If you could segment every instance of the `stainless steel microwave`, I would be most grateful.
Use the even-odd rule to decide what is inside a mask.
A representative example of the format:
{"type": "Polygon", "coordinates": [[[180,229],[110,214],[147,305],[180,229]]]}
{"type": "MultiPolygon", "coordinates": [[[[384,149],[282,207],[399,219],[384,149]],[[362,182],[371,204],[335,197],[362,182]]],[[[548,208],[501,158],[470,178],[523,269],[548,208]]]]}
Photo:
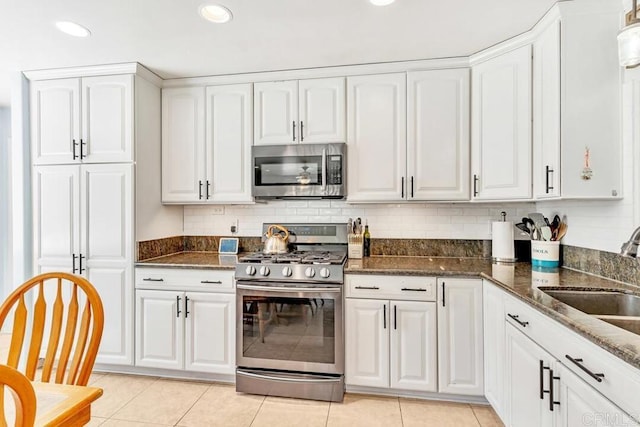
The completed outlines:
{"type": "Polygon", "coordinates": [[[252,146],[253,179],[252,194],[257,199],[288,199],[295,198],[306,199],[325,198],[340,199],[346,196],[346,143],[318,144],[302,144],[252,146]]]}

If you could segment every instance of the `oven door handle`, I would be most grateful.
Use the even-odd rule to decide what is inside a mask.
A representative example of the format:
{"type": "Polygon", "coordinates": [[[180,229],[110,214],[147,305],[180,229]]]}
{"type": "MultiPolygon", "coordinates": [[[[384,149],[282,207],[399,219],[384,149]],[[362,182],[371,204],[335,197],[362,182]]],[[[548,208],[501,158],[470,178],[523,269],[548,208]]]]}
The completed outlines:
{"type": "Polygon", "coordinates": [[[286,382],[291,382],[308,383],[312,382],[317,383],[333,383],[341,381],[339,378],[320,378],[316,377],[310,378],[297,378],[274,376],[270,375],[258,374],[245,371],[237,370],[235,375],[240,375],[250,377],[262,379],[272,380],[286,382]]]}
{"type": "Polygon", "coordinates": [[[339,293],[343,290],[339,287],[326,288],[314,287],[307,288],[305,287],[277,287],[267,286],[247,285],[237,284],[237,289],[249,290],[264,291],[270,291],[282,293],[286,292],[287,293],[339,293]]]}

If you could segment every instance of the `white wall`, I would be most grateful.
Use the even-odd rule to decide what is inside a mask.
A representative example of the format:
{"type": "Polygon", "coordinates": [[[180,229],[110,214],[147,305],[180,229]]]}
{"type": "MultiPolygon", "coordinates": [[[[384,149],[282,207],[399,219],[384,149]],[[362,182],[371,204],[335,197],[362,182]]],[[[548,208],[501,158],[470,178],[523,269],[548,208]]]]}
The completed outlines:
{"type": "Polygon", "coordinates": [[[346,222],[349,217],[354,218],[361,217],[363,221],[368,220],[372,237],[379,238],[491,239],[490,222],[500,219],[500,211],[507,211],[507,219],[516,222],[536,208],[533,203],[481,204],[476,203],[438,204],[368,204],[350,205],[343,201],[325,201],[274,201],[264,205],[236,206],[223,206],[224,213],[218,214],[219,207],[201,206],[184,206],[184,231],[186,235],[231,235],[230,226],[238,220],[238,236],[260,236],[263,222],[282,222],[286,223],[305,222],[346,222]]]}
{"type": "Polygon", "coordinates": [[[4,297],[6,291],[3,285],[9,283],[9,261],[8,257],[9,247],[9,219],[9,184],[10,180],[9,171],[9,148],[11,131],[10,108],[4,107],[0,109],[0,282],[0,297],[4,297]]]}

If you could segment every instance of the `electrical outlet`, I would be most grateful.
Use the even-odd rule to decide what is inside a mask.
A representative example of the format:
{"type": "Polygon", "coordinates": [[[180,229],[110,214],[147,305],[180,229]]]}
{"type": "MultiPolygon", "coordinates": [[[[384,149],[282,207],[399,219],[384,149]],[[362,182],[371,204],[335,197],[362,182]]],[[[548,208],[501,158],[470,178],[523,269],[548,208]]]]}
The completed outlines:
{"type": "Polygon", "coordinates": [[[210,209],[210,213],[213,215],[223,215],[224,213],[224,206],[211,206],[210,209]]]}
{"type": "Polygon", "coordinates": [[[236,219],[231,225],[230,227],[230,231],[233,235],[234,234],[238,232],[238,222],[240,222],[236,219]]]}

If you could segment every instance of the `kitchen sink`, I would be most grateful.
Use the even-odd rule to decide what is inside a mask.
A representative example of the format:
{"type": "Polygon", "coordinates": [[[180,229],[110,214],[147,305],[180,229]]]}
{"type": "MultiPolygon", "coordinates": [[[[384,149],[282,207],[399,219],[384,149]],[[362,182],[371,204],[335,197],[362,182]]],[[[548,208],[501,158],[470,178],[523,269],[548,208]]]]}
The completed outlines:
{"type": "Polygon", "coordinates": [[[600,319],[616,326],[634,333],[640,335],[640,296],[624,292],[625,291],[593,289],[552,289],[538,288],[543,292],[552,297],[576,309],[600,319]]]}

